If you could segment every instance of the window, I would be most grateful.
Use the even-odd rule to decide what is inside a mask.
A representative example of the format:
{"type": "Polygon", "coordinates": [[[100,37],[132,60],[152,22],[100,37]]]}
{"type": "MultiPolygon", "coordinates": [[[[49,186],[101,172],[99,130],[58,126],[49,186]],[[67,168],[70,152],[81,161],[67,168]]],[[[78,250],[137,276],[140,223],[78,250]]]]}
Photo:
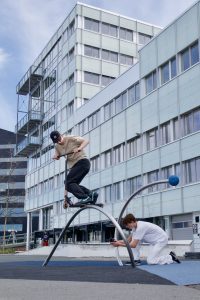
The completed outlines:
{"type": "Polygon", "coordinates": [[[181,53],[181,71],[183,71],[189,68],[190,67],[189,54],[189,48],[186,49],[186,50],[181,53]]]}
{"type": "Polygon", "coordinates": [[[104,106],[104,120],[107,120],[111,118],[113,111],[113,101],[110,102],[104,106]]]}
{"type": "Polygon", "coordinates": [[[139,100],[139,83],[137,83],[137,84],[133,86],[128,89],[128,105],[130,105],[134,103],[139,100]]]}
{"type": "Polygon", "coordinates": [[[157,75],[156,70],[152,72],[152,73],[145,77],[146,87],[146,94],[147,94],[156,89],[157,87],[157,75]]]}
{"type": "Polygon", "coordinates": [[[200,130],[200,108],[197,109],[189,113],[182,116],[183,130],[183,136],[197,131],[200,130]]]}
{"type": "Polygon", "coordinates": [[[101,81],[102,86],[106,86],[114,79],[116,78],[112,77],[111,77],[103,75],[102,74],[101,81]]]}
{"type": "Polygon", "coordinates": [[[104,162],[105,168],[110,167],[112,164],[111,150],[109,150],[105,152],[104,155],[104,162]]]}
{"type": "Polygon", "coordinates": [[[86,119],[84,120],[78,124],[79,130],[79,135],[81,136],[85,134],[86,132],[86,119]]]}
{"type": "Polygon", "coordinates": [[[127,192],[126,195],[129,196],[133,194],[135,192],[140,188],[142,187],[142,176],[140,175],[135,177],[134,177],[127,180],[126,188],[127,192]]]}
{"type": "Polygon", "coordinates": [[[140,140],[141,142],[140,138],[136,138],[138,137],[132,139],[128,141],[127,142],[127,157],[130,158],[136,156],[140,154],[140,140]]]}
{"type": "Polygon", "coordinates": [[[115,147],[114,146],[113,153],[113,163],[116,164],[117,164],[124,161],[124,150],[125,146],[126,145],[123,144],[119,145],[115,147]]]}
{"type": "Polygon", "coordinates": [[[120,112],[127,107],[127,94],[126,92],[122,94],[115,99],[115,113],[119,113],[120,112]]]}
{"type": "Polygon", "coordinates": [[[196,43],[192,46],[191,47],[191,65],[193,65],[199,61],[199,54],[198,43],[196,43]]]}
{"type": "Polygon", "coordinates": [[[92,73],[88,72],[84,72],[84,81],[90,83],[95,84],[99,84],[99,74],[92,73]]]}
{"type": "Polygon", "coordinates": [[[74,72],[69,78],[69,87],[72,87],[74,84],[74,72]]]}
{"type": "Polygon", "coordinates": [[[128,65],[132,65],[133,63],[133,57],[128,55],[122,54],[120,54],[120,63],[123,64],[128,65]]]}
{"type": "Polygon", "coordinates": [[[121,187],[120,182],[116,182],[118,183],[113,184],[113,199],[116,200],[120,200],[121,198],[121,187]]]}
{"type": "Polygon", "coordinates": [[[198,157],[184,162],[183,164],[184,168],[184,180],[185,184],[187,184],[195,182],[200,181],[200,157],[198,157]]]}
{"type": "Polygon", "coordinates": [[[118,31],[117,26],[105,23],[102,23],[101,29],[102,27],[102,33],[105,34],[116,37],[118,36],[118,31]]]}
{"type": "Polygon", "coordinates": [[[162,124],[160,128],[161,134],[161,141],[162,145],[169,143],[171,141],[170,130],[170,122],[169,122],[162,124]]]}
{"type": "Polygon", "coordinates": [[[71,116],[74,112],[74,101],[71,101],[68,106],[68,115],[71,116]]]}
{"type": "Polygon", "coordinates": [[[174,118],[173,121],[173,138],[174,140],[178,139],[180,135],[179,134],[179,122],[178,118],[174,118]]]}
{"type": "Polygon", "coordinates": [[[100,156],[99,155],[90,159],[91,165],[91,172],[96,172],[100,170],[100,156]]]}
{"type": "Polygon", "coordinates": [[[139,33],[139,44],[143,45],[147,43],[151,38],[151,36],[146,34],[139,33]]]}
{"type": "Polygon", "coordinates": [[[120,38],[123,39],[131,41],[133,41],[133,31],[125,28],[120,28],[120,38]]]}
{"type": "Polygon", "coordinates": [[[170,77],[169,72],[169,62],[168,62],[162,66],[161,69],[161,84],[163,84],[168,81],[169,81],[170,77]]]}
{"type": "Polygon", "coordinates": [[[157,147],[158,145],[158,128],[154,128],[154,129],[147,132],[147,150],[151,150],[157,147]]]}
{"type": "Polygon", "coordinates": [[[100,56],[100,52],[99,48],[94,47],[90,46],[84,45],[84,55],[86,55],[92,57],[99,58],[100,56]]]}
{"type": "Polygon", "coordinates": [[[106,203],[110,203],[112,200],[112,185],[106,185],[104,191],[105,189],[105,201],[106,203]]]}
{"type": "Polygon", "coordinates": [[[182,51],[180,55],[181,55],[181,71],[185,71],[187,69],[191,66],[199,62],[199,56],[198,41],[191,46],[182,51]]]}
{"type": "MultiPolygon", "coordinates": [[[[172,168],[172,166],[168,166],[161,169],[161,179],[168,179],[170,175],[173,175],[172,168]]],[[[172,187],[167,183],[163,183],[165,184],[159,185],[159,190],[161,190],[166,189],[172,187]]]]}
{"type": "Polygon", "coordinates": [[[118,62],[118,53],[116,52],[110,51],[103,49],[102,50],[102,59],[109,61],[116,62],[118,62]]]}
{"type": "Polygon", "coordinates": [[[182,180],[181,176],[182,178],[181,169],[180,163],[178,163],[174,165],[174,174],[179,177],[180,182],[180,184],[182,180]]]}
{"type": "MultiPolygon", "coordinates": [[[[156,171],[149,172],[147,175],[148,183],[151,183],[155,181],[158,181],[159,177],[159,170],[154,170],[156,171]]],[[[158,191],[158,185],[154,185],[154,186],[148,188],[149,193],[150,192],[153,192],[158,191]]]]}
{"type": "Polygon", "coordinates": [[[173,58],[172,58],[170,62],[171,66],[171,78],[174,78],[177,74],[177,70],[176,57],[175,57],[173,58]]]}
{"type": "Polygon", "coordinates": [[[98,111],[88,117],[88,130],[91,130],[99,125],[100,121],[100,111],[98,111]]]}
{"type": "Polygon", "coordinates": [[[74,56],[74,47],[69,51],[68,58],[68,62],[71,62],[73,60],[74,56]]]}
{"type": "Polygon", "coordinates": [[[88,18],[85,17],[84,28],[92,31],[99,32],[99,21],[88,18]]]}
{"type": "Polygon", "coordinates": [[[75,29],[75,20],[74,20],[69,24],[68,29],[68,38],[70,38],[73,33],[75,29]]]}
{"type": "Polygon", "coordinates": [[[62,91],[63,93],[67,91],[68,89],[74,85],[74,72],[68,79],[64,81],[62,87],[62,91]]]}

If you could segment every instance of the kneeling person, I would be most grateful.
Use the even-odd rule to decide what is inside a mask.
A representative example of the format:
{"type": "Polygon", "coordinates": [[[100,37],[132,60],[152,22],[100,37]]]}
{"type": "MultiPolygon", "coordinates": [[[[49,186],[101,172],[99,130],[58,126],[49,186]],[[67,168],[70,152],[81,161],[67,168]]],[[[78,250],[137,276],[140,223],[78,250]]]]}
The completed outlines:
{"type": "MultiPolygon", "coordinates": [[[[180,263],[180,262],[175,253],[171,251],[168,255],[160,255],[161,250],[167,245],[168,241],[168,237],[166,233],[163,229],[156,225],[148,222],[142,221],[137,221],[133,214],[128,214],[123,220],[123,225],[130,230],[132,230],[132,234],[127,238],[131,248],[138,249],[141,242],[149,243],[151,246],[147,260],[147,264],[170,264],[174,262],[180,263]]],[[[118,241],[110,243],[115,247],[122,246],[126,246],[122,240],[118,240],[118,241]]]]}

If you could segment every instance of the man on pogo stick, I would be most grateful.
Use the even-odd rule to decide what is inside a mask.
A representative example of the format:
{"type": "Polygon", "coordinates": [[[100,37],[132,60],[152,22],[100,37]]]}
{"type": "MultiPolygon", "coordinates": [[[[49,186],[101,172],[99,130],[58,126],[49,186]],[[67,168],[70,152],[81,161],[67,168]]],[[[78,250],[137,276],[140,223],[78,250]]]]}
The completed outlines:
{"type": "MultiPolygon", "coordinates": [[[[71,200],[67,195],[67,192],[69,192],[79,199],[79,202],[75,204],[76,205],[95,204],[98,197],[98,193],[90,191],[90,190],[80,184],[83,179],[88,173],[90,169],[90,162],[86,155],[86,154],[83,150],[89,143],[89,141],[79,136],[67,135],[62,135],[57,131],[52,131],[50,135],[52,140],[55,145],[55,153],[52,159],[59,160],[61,155],[62,156],[66,155],[68,170],[69,168],[69,172],[65,178],[65,186],[64,201],[63,206],[65,209],[69,206],[73,206],[74,205],[71,200]]],[[[67,173],[67,167],[66,170],[67,173]]]]}

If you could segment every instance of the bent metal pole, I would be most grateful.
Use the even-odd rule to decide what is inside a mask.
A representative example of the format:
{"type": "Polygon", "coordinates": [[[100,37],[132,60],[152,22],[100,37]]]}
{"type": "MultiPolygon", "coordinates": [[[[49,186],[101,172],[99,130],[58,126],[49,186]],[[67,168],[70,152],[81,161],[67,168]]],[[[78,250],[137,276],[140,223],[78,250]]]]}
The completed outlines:
{"type": "Polygon", "coordinates": [[[165,183],[169,183],[169,181],[167,178],[166,180],[162,180],[153,182],[146,185],[137,190],[136,192],[132,194],[128,200],[126,202],[121,211],[118,219],[118,222],[120,225],[122,217],[125,210],[128,205],[133,198],[142,191],[145,190],[145,189],[155,185],[157,185],[165,183]]]}
{"type": "Polygon", "coordinates": [[[67,230],[72,222],[78,214],[80,214],[83,210],[90,209],[95,209],[99,211],[105,215],[107,217],[108,217],[115,227],[121,236],[127,248],[132,266],[133,267],[135,267],[134,258],[133,253],[129,244],[120,226],[114,218],[113,216],[106,212],[101,208],[97,206],[93,205],[86,205],[78,210],[70,219],[62,231],[56,243],[48,256],[43,264],[43,267],[45,267],[48,263],[56,249],[64,235],[67,230]]]}

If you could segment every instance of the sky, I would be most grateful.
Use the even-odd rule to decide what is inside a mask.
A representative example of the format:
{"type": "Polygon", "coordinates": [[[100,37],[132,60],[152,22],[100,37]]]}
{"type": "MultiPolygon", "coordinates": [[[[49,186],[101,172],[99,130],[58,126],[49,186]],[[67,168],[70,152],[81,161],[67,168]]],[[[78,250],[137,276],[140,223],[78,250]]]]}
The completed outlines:
{"type": "MultiPolygon", "coordinates": [[[[34,61],[46,45],[55,32],[78,1],[74,0],[0,0],[0,128],[14,132],[17,121],[17,101],[16,86],[34,61]]],[[[83,0],[78,2],[80,2],[108,10],[136,19],[162,27],[165,27],[175,19],[189,7],[197,1],[195,0],[103,0],[83,0]]]]}

